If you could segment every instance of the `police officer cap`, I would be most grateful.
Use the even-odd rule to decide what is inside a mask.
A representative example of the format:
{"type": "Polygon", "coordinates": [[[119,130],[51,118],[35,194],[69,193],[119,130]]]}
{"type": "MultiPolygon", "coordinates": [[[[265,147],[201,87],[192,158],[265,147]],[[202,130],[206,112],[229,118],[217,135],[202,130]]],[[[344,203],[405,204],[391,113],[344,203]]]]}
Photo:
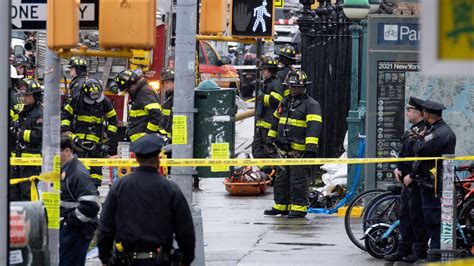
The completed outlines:
{"type": "Polygon", "coordinates": [[[425,100],[427,101],[424,101],[422,106],[423,106],[425,112],[436,114],[441,114],[443,110],[447,109],[446,108],[443,104],[429,100],[425,100]]]}
{"type": "Polygon", "coordinates": [[[160,153],[160,152],[162,148],[166,143],[164,139],[156,134],[149,134],[142,137],[136,141],[132,143],[129,150],[135,153],[137,157],[144,158],[149,158],[155,156],[160,153]]]}
{"type": "Polygon", "coordinates": [[[410,97],[407,105],[407,109],[417,109],[415,110],[423,111],[423,106],[422,106],[424,101],[418,98],[414,97],[410,97]]]}

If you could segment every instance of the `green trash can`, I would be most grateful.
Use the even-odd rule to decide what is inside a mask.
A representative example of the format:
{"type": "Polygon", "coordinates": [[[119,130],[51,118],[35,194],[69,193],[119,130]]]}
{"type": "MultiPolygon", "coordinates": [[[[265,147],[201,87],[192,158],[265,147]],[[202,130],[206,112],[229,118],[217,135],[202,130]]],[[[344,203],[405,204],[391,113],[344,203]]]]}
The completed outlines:
{"type": "MultiPolygon", "coordinates": [[[[235,89],[220,89],[216,83],[211,81],[203,81],[195,91],[195,107],[198,111],[195,115],[194,136],[194,158],[223,159],[234,158],[235,146],[235,121],[236,107],[235,103],[236,93],[235,89]]],[[[197,167],[197,176],[206,178],[213,177],[229,177],[234,167],[220,166],[212,167],[197,167]]]]}

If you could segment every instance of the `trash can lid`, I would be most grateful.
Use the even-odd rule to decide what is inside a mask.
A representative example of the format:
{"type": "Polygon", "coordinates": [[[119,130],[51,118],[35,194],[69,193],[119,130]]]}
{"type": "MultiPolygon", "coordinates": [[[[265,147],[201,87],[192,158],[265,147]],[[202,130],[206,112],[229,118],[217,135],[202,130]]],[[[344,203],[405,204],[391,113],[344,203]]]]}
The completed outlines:
{"type": "Polygon", "coordinates": [[[211,80],[204,80],[198,85],[197,89],[202,90],[216,90],[220,89],[220,88],[217,83],[211,80]]]}

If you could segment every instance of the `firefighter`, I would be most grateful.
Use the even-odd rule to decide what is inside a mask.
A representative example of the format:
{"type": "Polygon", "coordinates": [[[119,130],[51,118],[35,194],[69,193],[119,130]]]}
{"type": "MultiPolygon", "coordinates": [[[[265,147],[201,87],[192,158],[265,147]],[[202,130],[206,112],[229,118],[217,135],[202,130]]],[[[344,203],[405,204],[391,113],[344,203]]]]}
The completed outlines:
{"type": "MultiPolygon", "coordinates": [[[[24,107],[18,114],[18,119],[12,127],[11,134],[11,140],[14,146],[14,150],[12,156],[25,158],[32,157],[41,157],[43,118],[42,91],[40,84],[35,80],[30,78],[26,78],[22,80],[26,86],[25,90],[21,92],[23,99],[24,107]]],[[[11,201],[27,201],[31,200],[30,187],[30,182],[25,182],[10,186],[11,201]]],[[[41,168],[37,166],[16,166],[11,169],[11,178],[26,178],[40,173],[41,168]]]]}
{"type": "MultiPolygon", "coordinates": [[[[421,204],[420,186],[415,181],[407,186],[403,185],[403,178],[413,172],[413,162],[399,162],[394,172],[394,176],[397,182],[402,184],[401,202],[400,211],[400,229],[401,239],[396,253],[384,257],[385,260],[393,262],[402,260],[408,263],[412,263],[420,259],[425,259],[427,255],[428,232],[425,226],[421,204]]],[[[406,107],[406,114],[408,121],[413,125],[403,135],[401,139],[402,146],[398,154],[399,157],[415,157],[414,148],[414,139],[410,137],[412,131],[418,133],[423,131],[426,127],[423,117],[423,100],[411,96],[406,107]]]]}
{"type": "Polygon", "coordinates": [[[10,72],[11,86],[9,89],[9,107],[10,111],[15,111],[18,113],[21,109],[22,107],[21,102],[20,87],[24,87],[22,80],[24,76],[23,75],[19,75],[16,69],[13,65],[10,65],[10,72]]]}
{"type": "MultiPolygon", "coordinates": [[[[292,45],[286,44],[282,47],[281,47],[278,53],[279,69],[276,75],[276,76],[282,83],[286,81],[285,80],[289,72],[295,69],[294,66],[296,63],[296,51],[292,45]]],[[[290,92],[288,88],[284,87],[284,97],[288,96],[290,92]]]]}
{"type": "Polygon", "coordinates": [[[18,74],[23,76],[26,77],[27,77],[27,73],[28,67],[29,69],[31,65],[28,58],[24,55],[16,55],[13,60],[13,64],[16,69],[18,74]]]}
{"type": "Polygon", "coordinates": [[[266,56],[261,58],[260,67],[261,74],[264,80],[263,85],[257,96],[256,103],[256,129],[254,139],[252,145],[252,153],[254,158],[270,158],[275,157],[275,151],[271,146],[266,145],[268,132],[270,130],[273,118],[273,114],[279,105],[283,98],[283,90],[281,82],[275,77],[278,69],[278,62],[269,56],[266,56]]]}
{"type": "MultiPolygon", "coordinates": [[[[440,249],[440,240],[441,210],[440,193],[442,184],[441,179],[437,177],[442,171],[442,161],[435,162],[434,160],[427,160],[423,161],[416,161],[414,164],[414,174],[407,175],[402,179],[406,187],[414,181],[420,184],[421,197],[421,201],[424,219],[424,223],[428,231],[430,242],[430,249],[440,249]]],[[[440,157],[444,155],[455,154],[456,136],[452,130],[443,119],[442,115],[442,111],[446,109],[445,105],[429,100],[423,101],[424,115],[424,119],[428,126],[425,130],[419,133],[412,132],[413,138],[415,138],[414,150],[417,157],[440,157]]]]}
{"type": "MultiPolygon", "coordinates": [[[[117,118],[116,113],[109,99],[103,93],[102,87],[99,82],[93,79],[86,79],[83,84],[80,93],[71,99],[71,100],[64,108],[62,113],[61,128],[62,132],[73,135],[78,138],[78,145],[84,150],[78,153],[79,158],[103,158],[107,156],[109,150],[108,141],[113,138],[117,131],[117,118]]],[[[102,181],[102,167],[91,167],[90,171],[94,184],[99,187],[102,181]]]]}
{"type": "Polygon", "coordinates": [[[87,61],[83,58],[79,57],[72,57],[69,62],[69,64],[67,68],[72,79],[69,85],[69,87],[65,97],[67,99],[66,102],[81,93],[84,83],[88,77],[88,73],[87,69],[88,65],[87,61]]]}
{"type": "MultiPolygon", "coordinates": [[[[273,142],[280,157],[287,158],[314,158],[317,156],[319,137],[322,126],[322,120],[320,104],[306,93],[307,75],[301,70],[294,70],[289,73],[284,84],[289,86],[290,93],[289,97],[284,98],[277,110],[275,111],[272,126],[268,133],[269,142],[273,142]]],[[[274,199],[275,203],[273,207],[264,211],[264,215],[288,215],[289,218],[301,218],[306,216],[308,205],[308,191],[311,174],[311,166],[290,166],[288,167],[277,167],[277,174],[274,185],[274,199]]]]}
{"type": "Polygon", "coordinates": [[[195,240],[195,233],[190,208],[180,188],[172,181],[165,178],[158,173],[159,159],[159,154],[166,140],[156,134],[149,134],[132,143],[129,150],[135,153],[139,167],[132,173],[124,177],[114,184],[107,197],[102,210],[100,219],[97,245],[99,250],[99,257],[103,264],[112,265],[179,265],[180,258],[173,248],[173,239],[177,242],[179,249],[182,254],[181,265],[190,265],[194,258],[195,240]]]}
{"type": "Polygon", "coordinates": [[[74,154],[74,150],[79,149],[73,143],[69,135],[63,134],[61,138],[60,146],[61,182],[60,223],[60,245],[59,249],[60,257],[60,265],[68,266],[71,265],[85,265],[88,248],[98,224],[97,214],[100,208],[96,188],[89,177],[89,173],[85,167],[74,154]]]}
{"type": "Polygon", "coordinates": [[[119,90],[128,92],[131,97],[131,107],[129,113],[127,134],[132,143],[147,134],[159,133],[164,136],[168,135],[167,131],[163,129],[165,121],[161,106],[157,95],[153,89],[149,86],[140,71],[124,70],[117,74],[113,79],[119,90]]]}
{"type": "Polygon", "coordinates": [[[168,133],[168,137],[171,137],[172,127],[172,109],[173,105],[174,87],[174,70],[170,68],[166,68],[161,71],[160,75],[163,88],[165,95],[165,99],[162,105],[164,118],[164,130],[168,133]]]}

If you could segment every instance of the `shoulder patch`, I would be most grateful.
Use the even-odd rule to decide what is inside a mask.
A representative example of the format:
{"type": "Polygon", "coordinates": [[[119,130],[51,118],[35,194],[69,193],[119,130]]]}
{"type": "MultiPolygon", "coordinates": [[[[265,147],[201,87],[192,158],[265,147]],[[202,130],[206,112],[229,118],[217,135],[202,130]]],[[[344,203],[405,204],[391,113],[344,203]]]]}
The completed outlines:
{"type": "Polygon", "coordinates": [[[424,140],[427,141],[429,141],[433,139],[434,138],[434,134],[432,133],[430,134],[426,136],[425,136],[424,140]]]}

